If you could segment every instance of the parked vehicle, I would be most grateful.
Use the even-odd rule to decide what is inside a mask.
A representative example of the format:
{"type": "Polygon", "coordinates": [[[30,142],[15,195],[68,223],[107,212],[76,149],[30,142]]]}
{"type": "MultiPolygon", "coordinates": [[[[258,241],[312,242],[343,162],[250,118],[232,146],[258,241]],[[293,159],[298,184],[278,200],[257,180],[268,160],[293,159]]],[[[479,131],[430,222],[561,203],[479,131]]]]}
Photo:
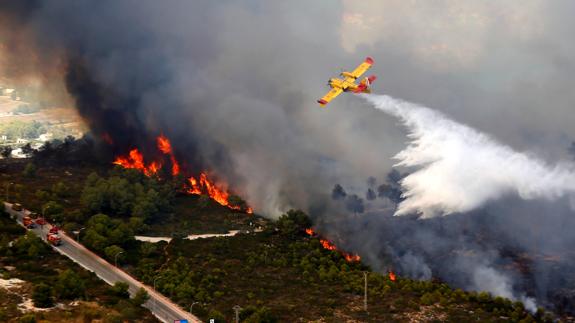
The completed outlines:
{"type": "Polygon", "coordinates": [[[57,246],[61,245],[61,239],[58,234],[50,233],[47,236],[47,238],[48,242],[55,246],[57,246]]]}
{"type": "Polygon", "coordinates": [[[30,216],[24,216],[23,220],[23,224],[27,229],[31,229],[35,227],[35,224],[33,220],[30,216]]]}

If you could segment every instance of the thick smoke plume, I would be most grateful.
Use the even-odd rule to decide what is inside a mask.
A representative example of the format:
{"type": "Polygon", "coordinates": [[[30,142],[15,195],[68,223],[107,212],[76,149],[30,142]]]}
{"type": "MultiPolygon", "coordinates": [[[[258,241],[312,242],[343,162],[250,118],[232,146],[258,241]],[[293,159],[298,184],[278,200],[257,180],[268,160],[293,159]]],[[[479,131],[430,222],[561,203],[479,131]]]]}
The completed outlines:
{"type": "Polygon", "coordinates": [[[399,161],[395,166],[403,166],[415,169],[401,181],[404,199],[399,205],[395,215],[419,213],[424,217],[457,212],[468,212],[491,200],[495,200],[514,193],[523,199],[543,198],[552,200],[575,192],[575,173],[573,164],[550,165],[534,156],[516,151],[509,147],[498,142],[489,136],[450,119],[438,112],[425,107],[403,101],[384,95],[365,95],[363,96],[377,108],[400,119],[409,131],[409,145],[394,157],[399,161]]]}
{"type": "MultiPolygon", "coordinates": [[[[294,1],[245,0],[232,1],[74,0],[0,0],[0,67],[11,76],[38,70],[59,88],[65,88],[97,139],[107,134],[114,139],[114,149],[121,154],[135,146],[144,148],[161,132],[172,141],[177,157],[200,171],[207,167],[249,202],[256,212],[274,217],[291,208],[300,208],[313,215],[317,228],[347,249],[358,251],[371,267],[384,271],[391,266],[401,275],[422,279],[437,277],[457,287],[483,290],[520,299],[523,294],[536,297],[538,303],[574,309],[575,263],[570,263],[575,219],[567,201],[525,200],[517,197],[557,197],[570,191],[569,183],[557,181],[562,173],[571,178],[568,166],[552,166],[515,151],[532,151],[551,160],[560,160],[575,137],[574,90],[575,48],[572,44],[574,2],[537,0],[500,2],[442,0],[428,3],[390,0],[294,1]],[[381,183],[393,163],[392,156],[403,148],[404,134],[387,115],[375,109],[357,109],[356,99],[343,94],[326,109],[319,109],[314,101],[327,90],[324,82],[342,69],[352,68],[367,54],[376,58],[373,72],[381,78],[374,86],[410,100],[441,108],[446,113],[502,140],[515,149],[483,150],[503,155],[483,155],[468,148],[482,142],[447,142],[462,150],[456,155],[465,160],[439,159],[452,149],[448,144],[436,152],[432,147],[412,145],[405,151],[415,150],[425,158],[414,161],[412,179],[430,181],[424,176],[441,175],[432,188],[415,185],[402,208],[411,212],[444,213],[475,209],[470,213],[424,219],[409,216],[393,217],[395,203],[403,201],[396,183],[381,183]],[[456,200],[442,192],[438,204],[424,197],[459,185],[470,193],[455,191],[456,200]],[[503,161],[499,166],[529,168],[488,172],[482,157],[503,161]],[[458,164],[457,174],[439,174],[452,164],[458,164]],[[525,260],[525,274],[512,269],[519,260],[525,260]],[[338,182],[342,187],[332,200],[330,191],[338,182]],[[478,171],[490,176],[477,183],[478,171]],[[467,178],[456,177],[466,169],[467,178]],[[372,175],[377,181],[365,182],[372,175]]],[[[502,147],[492,139],[478,134],[493,148],[502,147]]],[[[473,135],[480,133],[460,125],[473,135]]],[[[406,105],[390,99],[403,109],[406,105]]]]}

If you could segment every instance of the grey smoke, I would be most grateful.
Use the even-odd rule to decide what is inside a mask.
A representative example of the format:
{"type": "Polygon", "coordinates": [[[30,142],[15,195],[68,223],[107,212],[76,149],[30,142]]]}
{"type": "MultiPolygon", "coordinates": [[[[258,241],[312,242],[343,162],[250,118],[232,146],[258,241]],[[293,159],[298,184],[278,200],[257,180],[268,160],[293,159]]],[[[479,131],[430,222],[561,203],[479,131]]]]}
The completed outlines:
{"type": "Polygon", "coordinates": [[[351,68],[368,54],[376,59],[372,71],[379,76],[374,88],[434,108],[510,146],[513,151],[532,151],[547,162],[570,158],[565,149],[575,138],[574,90],[575,48],[572,40],[574,3],[570,1],[530,1],[486,2],[481,0],[420,2],[371,0],[332,2],[243,0],[238,1],[64,0],[58,1],[0,0],[0,38],[3,63],[29,67],[54,75],[54,68],[64,74],[69,58],[83,62],[87,72],[100,86],[128,99],[124,105],[104,104],[106,109],[129,114],[129,124],[153,135],[161,131],[171,138],[182,157],[209,166],[259,212],[273,218],[293,206],[310,212],[327,233],[346,238],[345,246],[358,251],[371,266],[384,272],[392,262],[400,273],[417,278],[439,277],[457,287],[482,289],[485,274],[474,274],[474,267],[492,268],[505,276],[515,295],[537,296],[538,303],[550,304],[565,286],[574,286],[571,267],[565,254],[574,244],[571,232],[575,224],[567,201],[555,202],[498,197],[472,213],[424,220],[390,216],[396,210],[386,202],[401,202],[399,187],[388,182],[378,187],[379,199],[365,202],[365,213],[348,218],[345,205],[330,198],[330,188],[342,182],[349,194],[365,195],[365,178],[375,175],[382,184],[397,152],[404,148],[405,132],[396,120],[377,110],[360,106],[357,99],[343,94],[325,109],[319,109],[314,101],[326,91],[325,82],[342,68],[351,68]],[[531,276],[525,278],[505,270],[513,260],[502,249],[532,255],[531,276]],[[549,254],[562,260],[559,265],[545,260],[549,254]],[[350,40],[356,43],[352,51],[344,44],[350,40]],[[32,64],[21,58],[41,58],[32,64]],[[489,258],[489,263],[479,262],[478,258],[489,258]]]}
{"type": "Polygon", "coordinates": [[[332,199],[337,200],[345,199],[345,198],[347,195],[345,191],[341,185],[340,184],[336,184],[332,190],[332,195],[331,193],[332,199]]]}
{"type": "Polygon", "coordinates": [[[378,197],[377,196],[375,192],[372,188],[368,188],[367,192],[366,193],[366,199],[370,201],[373,200],[374,200],[378,197]]]}

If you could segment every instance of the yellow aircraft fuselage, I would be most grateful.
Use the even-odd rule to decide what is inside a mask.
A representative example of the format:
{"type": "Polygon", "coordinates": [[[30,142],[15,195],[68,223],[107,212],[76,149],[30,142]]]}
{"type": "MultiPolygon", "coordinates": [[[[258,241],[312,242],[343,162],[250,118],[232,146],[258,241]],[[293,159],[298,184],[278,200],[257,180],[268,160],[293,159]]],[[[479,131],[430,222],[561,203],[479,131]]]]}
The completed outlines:
{"type": "Polygon", "coordinates": [[[337,88],[341,89],[345,92],[350,91],[354,91],[358,89],[358,85],[354,82],[355,78],[353,81],[347,79],[331,78],[329,81],[329,85],[333,88],[337,88]]]}
{"type": "Polygon", "coordinates": [[[364,62],[357,67],[354,71],[350,72],[345,71],[340,74],[343,78],[332,78],[327,82],[331,89],[326,95],[317,101],[322,107],[343,92],[366,93],[370,93],[371,91],[370,85],[376,78],[375,74],[364,79],[358,84],[356,84],[356,80],[372,66],[373,62],[373,58],[367,57],[364,62]]]}

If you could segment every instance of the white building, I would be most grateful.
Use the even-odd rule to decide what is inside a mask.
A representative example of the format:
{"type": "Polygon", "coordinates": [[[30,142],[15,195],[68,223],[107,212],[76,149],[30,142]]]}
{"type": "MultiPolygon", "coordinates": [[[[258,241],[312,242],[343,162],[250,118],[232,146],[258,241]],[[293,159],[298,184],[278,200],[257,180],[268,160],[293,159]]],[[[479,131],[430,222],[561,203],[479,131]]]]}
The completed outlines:
{"type": "Polygon", "coordinates": [[[2,95],[3,95],[7,96],[12,94],[15,90],[15,89],[8,88],[4,88],[3,90],[2,88],[2,95]]]}
{"type": "Polygon", "coordinates": [[[53,138],[53,134],[51,133],[44,133],[46,134],[41,134],[38,138],[39,141],[45,142],[51,140],[53,138]]]}
{"type": "Polygon", "coordinates": [[[27,155],[23,153],[21,148],[17,148],[17,149],[12,150],[11,154],[12,158],[24,158],[28,157],[27,155]]]}

